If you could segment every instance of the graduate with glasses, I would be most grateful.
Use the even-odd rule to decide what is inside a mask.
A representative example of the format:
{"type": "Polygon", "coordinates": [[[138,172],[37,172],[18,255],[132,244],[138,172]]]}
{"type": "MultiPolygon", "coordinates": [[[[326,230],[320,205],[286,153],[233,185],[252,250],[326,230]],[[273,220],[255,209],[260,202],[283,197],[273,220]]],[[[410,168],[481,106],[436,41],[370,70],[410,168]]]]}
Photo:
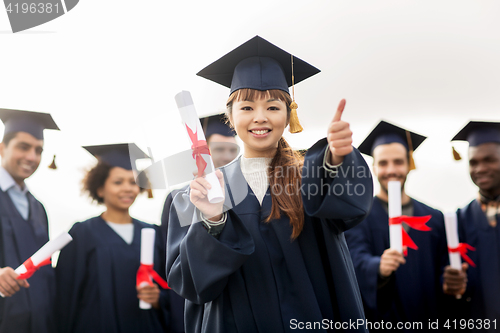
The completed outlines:
{"type": "MultiPolygon", "coordinates": [[[[347,122],[340,120],[346,101],[331,111],[333,120],[325,128],[328,137],[316,142],[303,160],[292,150],[282,135],[288,125],[293,133],[300,131],[295,104],[287,88],[319,72],[316,68],[257,36],[197,73],[231,89],[227,104],[227,115],[238,136],[243,141],[244,155],[216,172],[225,192],[225,201],[212,205],[206,197],[210,186],[205,178],[197,177],[187,190],[176,195],[170,213],[167,247],[167,272],[169,284],[178,294],[187,299],[185,316],[186,332],[291,332],[300,327],[314,327],[315,331],[326,331],[334,328],[335,323],[343,323],[365,318],[353,267],[343,232],[362,221],[370,209],[373,191],[369,174],[360,178],[341,172],[343,167],[359,167],[369,173],[368,167],[358,151],[352,147],[352,133],[347,122]],[[358,185],[358,194],[348,195],[348,185],[358,185]],[[345,190],[343,195],[332,194],[333,184],[345,190]]],[[[365,327],[359,326],[355,331],[366,332],[365,327]]]]}

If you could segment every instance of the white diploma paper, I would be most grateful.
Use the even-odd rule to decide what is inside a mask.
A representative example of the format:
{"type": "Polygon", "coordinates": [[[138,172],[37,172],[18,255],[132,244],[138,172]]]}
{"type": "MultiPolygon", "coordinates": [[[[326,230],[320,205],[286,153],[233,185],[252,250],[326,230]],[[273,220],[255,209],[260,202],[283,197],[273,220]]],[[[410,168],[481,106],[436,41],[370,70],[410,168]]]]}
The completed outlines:
{"type": "MultiPolygon", "coordinates": [[[[398,217],[402,215],[401,198],[401,181],[389,181],[388,186],[388,196],[389,200],[388,204],[389,218],[398,217]]],[[[390,237],[390,248],[398,250],[401,254],[403,252],[402,245],[402,227],[401,223],[396,225],[389,225],[390,237]]]]}
{"type": "MultiPolygon", "coordinates": [[[[148,265],[152,265],[154,262],[154,256],[155,234],[155,230],[152,228],[143,228],[141,231],[141,249],[140,258],[141,264],[148,265]]],[[[140,309],[149,309],[152,307],[151,304],[140,300],[139,305],[140,309]]],[[[145,285],[150,285],[146,282],[142,282],[140,286],[141,287],[145,285]]]]}
{"type": "MultiPolygon", "coordinates": [[[[447,239],[448,247],[453,248],[457,248],[459,244],[458,232],[457,225],[457,218],[456,213],[452,212],[447,212],[444,214],[446,235],[447,239]]],[[[455,269],[461,270],[461,258],[459,252],[449,252],[450,266],[455,269]]]]}
{"type": "MultiPolygon", "coordinates": [[[[56,238],[49,241],[43,246],[34,254],[31,257],[34,266],[38,266],[41,262],[49,258],[56,252],[60,250],[65,247],[68,243],[72,241],[72,237],[66,231],[56,238]]],[[[18,274],[23,274],[27,272],[26,268],[23,263],[14,271],[18,274]]]]}
{"type": "MultiPolygon", "coordinates": [[[[49,241],[43,246],[34,254],[31,257],[34,266],[38,266],[41,262],[49,258],[56,252],[60,250],[65,247],[68,243],[72,241],[72,236],[65,232],[55,238],[49,241]]],[[[15,273],[19,275],[28,272],[24,264],[24,263],[15,269],[15,273]]],[[[1,297],[5,297],[1,292],[0,295],[1,297]]]]}
{"type": "MultiPolygon", "coordinates": [[[[175,98],[183,123],[192,130],[192,132],[197,134],[198,140],[206,141],[203,130],[194,106],[191,95],[188,91],[182,91],[175,96],[175,98]]],[[[215,173],[215,169],[212,158],[209,154],[201,154],[207,165],[205,177],[212,187],[208,192],[207,196],[210,203],[218,203],[224,200],[223,192],[218,179],[215,173]]]]}

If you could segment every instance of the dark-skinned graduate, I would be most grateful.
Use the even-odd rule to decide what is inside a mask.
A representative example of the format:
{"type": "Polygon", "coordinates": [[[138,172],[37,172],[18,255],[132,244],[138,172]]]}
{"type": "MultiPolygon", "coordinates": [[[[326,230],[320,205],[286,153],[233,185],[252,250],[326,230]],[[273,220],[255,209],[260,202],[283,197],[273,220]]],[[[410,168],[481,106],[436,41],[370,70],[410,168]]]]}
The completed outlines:
{"type": "Polygon", "coordinates": [[[158,226],[140,221],[130,216],[129,210],[136,198],[144,190],[137,183],[147,183],[146,179],[136,180],[136,159],[149,158],[141,149],[134,144],[123,143],[83,147],[99,160],[86,174],[82,182],[83,188],[90,198],[106,208],[102,214],[82,222],[75,223],[69,232],[73,238],[72,242],[61,251],[56,270],[57,292],[55,308],[57,317],[58,333],[139,333],[168,332],[170,320],[168,294],[164,271],[165,259],[165,245],[158,226]],[[154,263],[152,268],[159,276],[152,285],[137,285],[138,271],[141,266],[141,232],[142,228],[152,228],[156,231],[154,243],[154,263]],[[152,304],[150,309],[139,309],[139,300],[152,304]]]}
{"type": "MultiPolygon", "coordinates": [[[[445,284],[456,287],[450,289],[450,293],[462,294],[463,306],[458,319],[472,321],[472,325],[465,325],[473,332],[498,332],[500,328],[500,185],[500,122],[476,121],[470,121],[451,141],[465,141],[469,142],[468,155],[470,177],[479,190],[478,197],[457,212],[460,243],[467,244],[475,250],[466,252],[471,264],[463,263],[461,272],[448,267],[444,279],[445,284]]],[[[459,320],[456,327],[461,328],[459,320]]],[[[461,158],[455,153],[456,159],[461,158]]]]}
{"type": "Polygon", "coordinates": [[[413,152],[427,138],[385,121],[381,121],[366,138],[359,147],[360,152],[373,157],[373,172],[380,185],[380,190],[375,197],[372,209],[367,220],[345,233],[354,264],[368,320],[374,323],[385,323],[378,331],[386,332],[393,331],[403,332],[440,331],[428,329],[429,320],[433,322],[442,318],[441,310],[445,300],[442,289],[441,276],[447,263],[447,249],[443,214],[406,194],[405,183],[410,172],[414,167],[413,152]],[[403,243],[406,255],[390,247],[388,205],[388,181],[401,181],[401,194],[402,216],[417,217],[429,216],[430,220],[426,224],[427,228],[421,228],[411,223],[410,219],[403,220],[402,228],[412,242],[403,243]]]}
{"type": "Polygon", "coordinates": [[[294,332],[303,328],[313,332],[327,332],[343,326],[345,331],[366,332],[364,325],[356,326],[356,321],[365,319],[351,259],[344,236],[344,231],[360,223],[370,210],[374,186],[368,173],[359,177],[343,169],[352,168],[368,169],[363,157],[352,145],[352,133],[347,122],[340,119],[345,105],[345,99],[331,113],[332,120],[325,128],[328,134],[309,149],[303,160],[290,147],[282,135],[287,126],[292,133],[301,132],[296,103],[288,91],[290,86],[318,73],[318,69],[263,39],[256,36],[202,70],[199,75],[230,88],[229,98],[226,103],[228,119],[243,143],[244,154],[215,172],[225,194],[225,201],[210,204],[207,196],[211,186],[205,177],[195,177],[187,190],[176,195],[171,209],[167,245],[167,273],[169,285],[186,300],[186,332],[253,332],[294,332]]]}
{"type": "Polygon", "coordinates": [[[41,267],[28,279],[19,279],[14,270],[32,255],[49,240],[49,231],[47,214],[42,204],[32,195],[25,182],[37,169],[40,163],[44,144],[43,129],[60,130],[50,114],[27,111],[4,109],[0,109],[0,117],[5,125],[3,140],[0,144],[0,154],[2,158],[0,171],[0,291],[6,297],[0,297],[0,333],[7,333],[45,333],[54,332],[52,306],[55,294],[55,277],[52,267],[48,265],[41,267]]]}

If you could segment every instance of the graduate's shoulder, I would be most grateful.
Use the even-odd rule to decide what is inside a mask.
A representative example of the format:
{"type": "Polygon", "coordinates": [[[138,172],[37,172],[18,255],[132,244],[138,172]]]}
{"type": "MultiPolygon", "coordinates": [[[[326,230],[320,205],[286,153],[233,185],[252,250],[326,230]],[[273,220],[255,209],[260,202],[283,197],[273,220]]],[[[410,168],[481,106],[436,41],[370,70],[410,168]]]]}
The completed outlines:
{"type": "Polygon", "coordinates": [[[412,197],[413,198],[411,198],[414,204],[414,207],[419,209],[424,210],[428,212],[428,214],[433,215],[440,216],[442,217],[443,215],[441,211],[430,206],[412,197]]]}
{"type": "Polygon", "coordinates": [[[444,232],[444,216],[442,212],[419,201],[413,198],[412,198],[414,205],[414,215],[421,215],[425,216],[430,214],[432,217],[428,224],[432,229],[436,229],[439,232],[444,232]]]}
{"type": "Polygon", "coordinates": [[[69,231],[69,233],[73,238],[78,237],[84,237],[82,238],[88,237],[91,233],[95,232],[96,227],[99,223],[103,223],[103,221],[101,217],[100,216],[96,216],[83,221],[75,222],[69,231]]]}
{"type": "Polygon", "coordinates": [[[138,224],[142,230],[142,228],[152,228],[159,232],[160,228],[159,226],[155,224],[142,221],[135,218],[133,218],[133,223],[138,224]]]}
{"type": "Polygon", "coordinates": [[[466,218],[466,216],[470,216],[468,217],[474,216],[475,212],[482,211],[477,199],[472,199],[468,204],[461,208],[457,209],[457,214],[458,218],[466,218]]]}
{"type": "Polygon", "coordinates": [[[476,199],[472,199],[468,204],[463,207],[458,209],[457,212],[463,211],[467,211],[471,209],[473,206],[478,205],[477,201],[479,201],[476,199]]]}
{"type": "Polygon", "coordinates": [[[224,174],[227,174],[232,172],[235,168],[240,167],[240,162],[241,156],[238,156],[237,158],[225,165],[219,168],[224,174]]]}
{"type": "Polygon", "coordinates": [[[45,208],[43,204],[29,191],[28,192],[28,198],[30,198],[31,203],[36,205],[38,206],[45,211],[45,208]]]}

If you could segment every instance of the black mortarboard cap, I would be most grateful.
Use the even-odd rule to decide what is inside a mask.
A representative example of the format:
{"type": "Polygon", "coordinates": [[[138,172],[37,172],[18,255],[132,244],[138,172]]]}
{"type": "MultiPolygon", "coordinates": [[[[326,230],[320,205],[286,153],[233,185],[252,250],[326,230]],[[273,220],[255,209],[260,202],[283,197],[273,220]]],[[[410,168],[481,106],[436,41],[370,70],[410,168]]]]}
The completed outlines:
{"type": "Polygon", "coordinates": [[[120,144],[113,144],[89,146],[82,147],[85,149],[101,161],[106,163],[114,167],[120,167],[129,170],[135,170],[135,160],[140,159],[149,158],[149,156],[142,151],[135,143],[124,143],[120,144]]]}
{"type": "Polygon", "coordinates": [[[226,114],[222,113],[199,118],[205,134],[207,141],[212,134],[219,134],[228,137],[234,137],[236,134],[232,128],[226,123],[225,119],[225,115],[226,114]]]}
{"type": "Polygon", "coordinates": [[[0,118],[5,126],[4,135],[9,133],[18,132],[25,132],[30,134],[36,138],[36,139],[43,140],[43,130],[47,129],[60,130],[49,113],[44,113],[9,109],[8,109],[0,109],[0,118]]]}
{"type": "MultiPolygon", "coordinates": [[[[196,74],[230,88],[230,94],[239,89],[248,88],[262,91],[276,89],[289,92],[288,87],[292,85],[292,63],[291,54],[277,47],[259,36],[254,37],[200,71],[196,74]]],[[[320,72],[320,70],[298,58],[293,56],[293,64],[294,84],[298,83],[303,80],[320,72]]]]}
{"type": "Polygon", "coordinates": [[[361,144],[358,148],[360,152],[372,156],[373,151],[378,145],[394,143],[401,143],[409,151],[415,151],[426,138],[426,137],[407,130],[395,125],[382,120],[370,133],[361,144]],[[411,142],[407,141],[410,136],[411,142]]]}
{"type": "Polygon", "coordinates": [[[458,140],[459,141],[468,141],[470,146],[477,146],[486,143],[492,142],[496,143],[500,143],[500,122],[476,121],[471,121],[461,129],[458,134],[453,137],[452,141],[458,140]]]}

